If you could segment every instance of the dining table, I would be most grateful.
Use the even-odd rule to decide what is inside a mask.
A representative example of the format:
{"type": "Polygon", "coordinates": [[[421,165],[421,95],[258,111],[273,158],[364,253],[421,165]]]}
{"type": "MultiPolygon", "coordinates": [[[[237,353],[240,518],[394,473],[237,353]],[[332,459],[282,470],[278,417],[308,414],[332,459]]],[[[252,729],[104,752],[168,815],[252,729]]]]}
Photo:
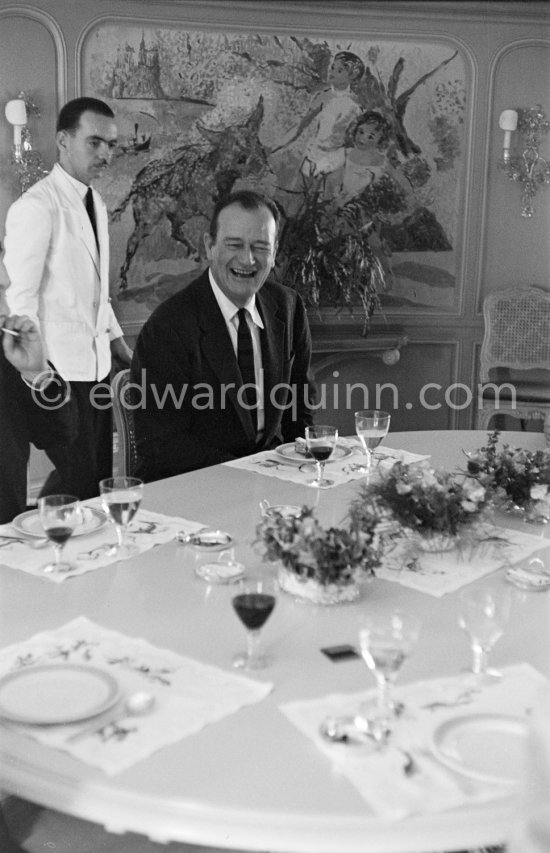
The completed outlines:
{"type": "MultiPolygon", "coordinates": [[[[489,797],[475,798],[449,808],[417,808],[404,815],[372,806],[330,753],[331,744],[322,746],[293,722],[291,709],[326,696],[346,696],[374,690],[375,680],[360,655],[328,657],[322,649],[357,645],[361,617],[389,606],[416,614],[422,625],[417,644],[398,676],[397,689],[462,676],[471,663],[470,642],[457,622],[459,589],[437,596],[388,578],[374,576],[364,583],[359,600],[330,607],[302,601],[279,589],[276,604],[261,633],[262,650],[270,657],[267,668],[248,672],[232,668],[233,655],[245,645],[245,630],[230,603],[238,584],[210,582],[197,571],[206,558],[183,533],[128,559],[115,561],[59,582],[4,564],[0,548],[0,663],[35,637],[51,637],[66,625],[100,626],[114,647],[128,637],[189,666],[190,679],[218,677],[225,690],[245,691],[228,710],[215,709],[215,692],[210,694],[207,724],[179,730],[177,718],[169,741],[144,756],[108,770],[34,735],[33,726],[0,719],[0,790],[102,825],[114,833],[138,832],[160,842],[178,841],[223,848],[280,853],[427,853],[468,849],[506,842],[520,806],[517,786],[505,784],[489,797]]],[[[324,526],[341,525],[365,481],[357,478],[331,488],[317,489],[304,482],[273,476],[224,463],[145,485],[140,513],[149,511],[229,533],[230,563],[241,564],[245,573],[273,574],[273,566],[263,560],[255,538],[262,504],[312,506],[324,526]]],[[[497,584],[510,590],[514,607],[503,634],[491,651],[491,664],[505,671],[525,665],[543,681],[550,676],[550,591],[529,591],[508,583],[504,563],[470,585],[497,584]]],[[[432,466],[463,473],[469,453],[487,444],[486,431],[431,431],[389,432],[379,450],[394,448],[427,458],[432,466]]],[[[550,567],[550,525],[529,525],[512,517],[501,524],[539,538],[535,552],[550,567]]],[[[543,433],[509,431],[499,437],[513,446],[534,449],[546,447],[543,433]]],[[[155,708],[148,714],[148,725],[155,724],[155,708]]],[[[346,753],[347,745],[337,744],[336,753],[346,753]]]]}

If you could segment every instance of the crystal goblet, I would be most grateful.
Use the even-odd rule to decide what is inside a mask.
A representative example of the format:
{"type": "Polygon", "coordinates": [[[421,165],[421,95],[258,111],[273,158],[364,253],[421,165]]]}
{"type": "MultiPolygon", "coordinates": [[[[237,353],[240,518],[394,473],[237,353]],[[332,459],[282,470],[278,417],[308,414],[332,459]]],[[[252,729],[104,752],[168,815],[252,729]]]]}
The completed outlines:
{"type": "Polygon", "coordinates": [[[314,426],[306,427],[305,434],[307,451],[312,455],[315,460],[317,467],[317,476],[313,480],[308,481],[309,485],[319,488],[325,488],[333,485],[334,481],[324,478],[324,467],[326,462],[335,450],[338,433],[337,428],[330,426],[320,425],[314,426]]]}
{"type": "Polygon", "coordinates": [[[386,436],[389,430],[391,415],[385,411],[377,410],[363,410],[355,413],[355,423],[356,433],[360,440],[366,456],[366,464],[355,469],[369,476],[372,468],[372,454],[386,436]]]}
{"type": "Polygon", "coordinates": [[[125,476],[116,476],[101,480],[99,485],[103,508],[109,516],[110,520],[115,524],[117,536],[116,552],[118,557],[122,559],[139,553],[139,548],[135,545],[126,542],[126,537],[128,526],[135,515],[141,503],[143,492],[143,481],[137,478],[125,476]]]}
{"type": "Polygon", "coordinates": [[[79,500],[75,496],[63,494],[50,495],[39,498],[38,503],[39,517],[45,533],[54,546],[54,561],[44,566],[42,570],[46,573],[69,571],[74,567],[71,563],[62,561],[62,555],[64,547],[76,527],[82,523],[82,512],[79,500]]]}
{"type": "Polygon", "coordinates": [[[359,644],[362,658],[376,679],[377,693],[375,700],[362,705],[355,719],[356,727],[370,736],[379,744],[385,743],[391,733],[396,716],[402,710],[402,706],[395,703],[392,697],[392,687],[406,659],[410,654],[418,639],[420,628],[420,620],[412,614],[396,610],[391,610],[363,617],[359,629],[359,644]]]}
{"type": "Polygon", "coordinates": [[[480,686],[498,681],[502,676],[500,671],[488,667],[488,655],[495,644],[502,635],[511,610],[511,595],[509,587],[491,586],[469,587],[460,593],[458,621],[459,625],[469,636],[473,656],[472,661],[471,675],[475,684],[480,686]]]}
{"type": "Polygon", "coordinates": [[[232,598],[232,605],[237,615],[246,629],[247,649],[245,653],[238,654],[233,661],[233,667],[248,669],[260,669],[266,667],[268,660],[265,655],[261,655],[258,651],[261,629],[271,614],[276,604],[275,587],[272,579],[263,577],[246,577],[240,582],[238,591],[232,598]]]}

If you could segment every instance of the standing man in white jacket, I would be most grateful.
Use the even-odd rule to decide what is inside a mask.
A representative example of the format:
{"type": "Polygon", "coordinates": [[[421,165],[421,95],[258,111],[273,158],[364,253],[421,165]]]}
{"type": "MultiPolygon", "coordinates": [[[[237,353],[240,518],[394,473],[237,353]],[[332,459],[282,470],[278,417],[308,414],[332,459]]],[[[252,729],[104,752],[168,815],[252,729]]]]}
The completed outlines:
{"type": "Polygon", "coordinates": [[[109,300],[109,241],[107,211],[99,193],[90,186],[93,180],[101,176],[112,160],[117,141],[117,129],[111,108],[100,100],[84,97],[69,101],[59,113],[56,134],[58,161],[48,175],[33,186],[9,208],[6,223],[4,264],[11,280],[6,294],[11,313],[25,314],[38,324],[43,338],[47,358],[54,364],[62,377],[69,382],[78,413],[77,439],[71,446],[58,448],[49,455],[55,467],[41,494],[66,492],[84,499],[97,495],[99,480],[112,474],[112,432],[111,409],[94,389],[99,383],[108,382],[112,354],[124,366],[130,363],[132,353],[125,342],[109,300]]]}

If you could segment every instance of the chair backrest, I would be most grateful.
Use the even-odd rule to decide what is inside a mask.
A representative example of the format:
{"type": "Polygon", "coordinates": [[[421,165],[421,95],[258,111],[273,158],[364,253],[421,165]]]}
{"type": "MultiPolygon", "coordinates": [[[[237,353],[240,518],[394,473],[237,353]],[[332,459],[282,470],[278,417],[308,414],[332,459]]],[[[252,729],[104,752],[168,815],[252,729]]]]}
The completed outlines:
{"type": "Polygon", "coordinates": [[[489,371],[493,368],[507,368],[518,370],[550,369],[550,290],[532,287],[508,289],[488,295],[485,299],[483,305],[485,328],[480,357],[480,378],[483,383],[489,381],[489,371]]]}
{"type": "Polygon", "coordinates": [[[131,388],[128,387],[130,379],[130,369],[123,369],[116,374],[112,380],[113,408],[113,413],[115,425],[118,434],[119,448],[119,474],[123,476],[131,476],[136,466],[137,458],[133,411],[131,407],[131,388]]]}

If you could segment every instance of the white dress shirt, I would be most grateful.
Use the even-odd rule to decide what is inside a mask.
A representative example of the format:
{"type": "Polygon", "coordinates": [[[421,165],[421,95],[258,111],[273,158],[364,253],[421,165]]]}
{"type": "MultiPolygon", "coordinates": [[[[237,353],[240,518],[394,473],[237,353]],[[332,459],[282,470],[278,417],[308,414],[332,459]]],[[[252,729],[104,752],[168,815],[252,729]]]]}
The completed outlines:
{"type": "MultiPolygon", "coordinates": [[[[256,306],[255,294],[254,294],[245,306],[248,325],[251,332],[254,360],[255,381],[257,392],[257,435],[258,439],[262,437],[265,421],[263,374],[263,369],[260,334],[260,330],[265,328],[256,306]]],[[[238,349],[238,309],[235,305],[222,291],[215,281],[209,268],[209,277],[212,290],[226,323],[236,357],[238,349]]]]}

